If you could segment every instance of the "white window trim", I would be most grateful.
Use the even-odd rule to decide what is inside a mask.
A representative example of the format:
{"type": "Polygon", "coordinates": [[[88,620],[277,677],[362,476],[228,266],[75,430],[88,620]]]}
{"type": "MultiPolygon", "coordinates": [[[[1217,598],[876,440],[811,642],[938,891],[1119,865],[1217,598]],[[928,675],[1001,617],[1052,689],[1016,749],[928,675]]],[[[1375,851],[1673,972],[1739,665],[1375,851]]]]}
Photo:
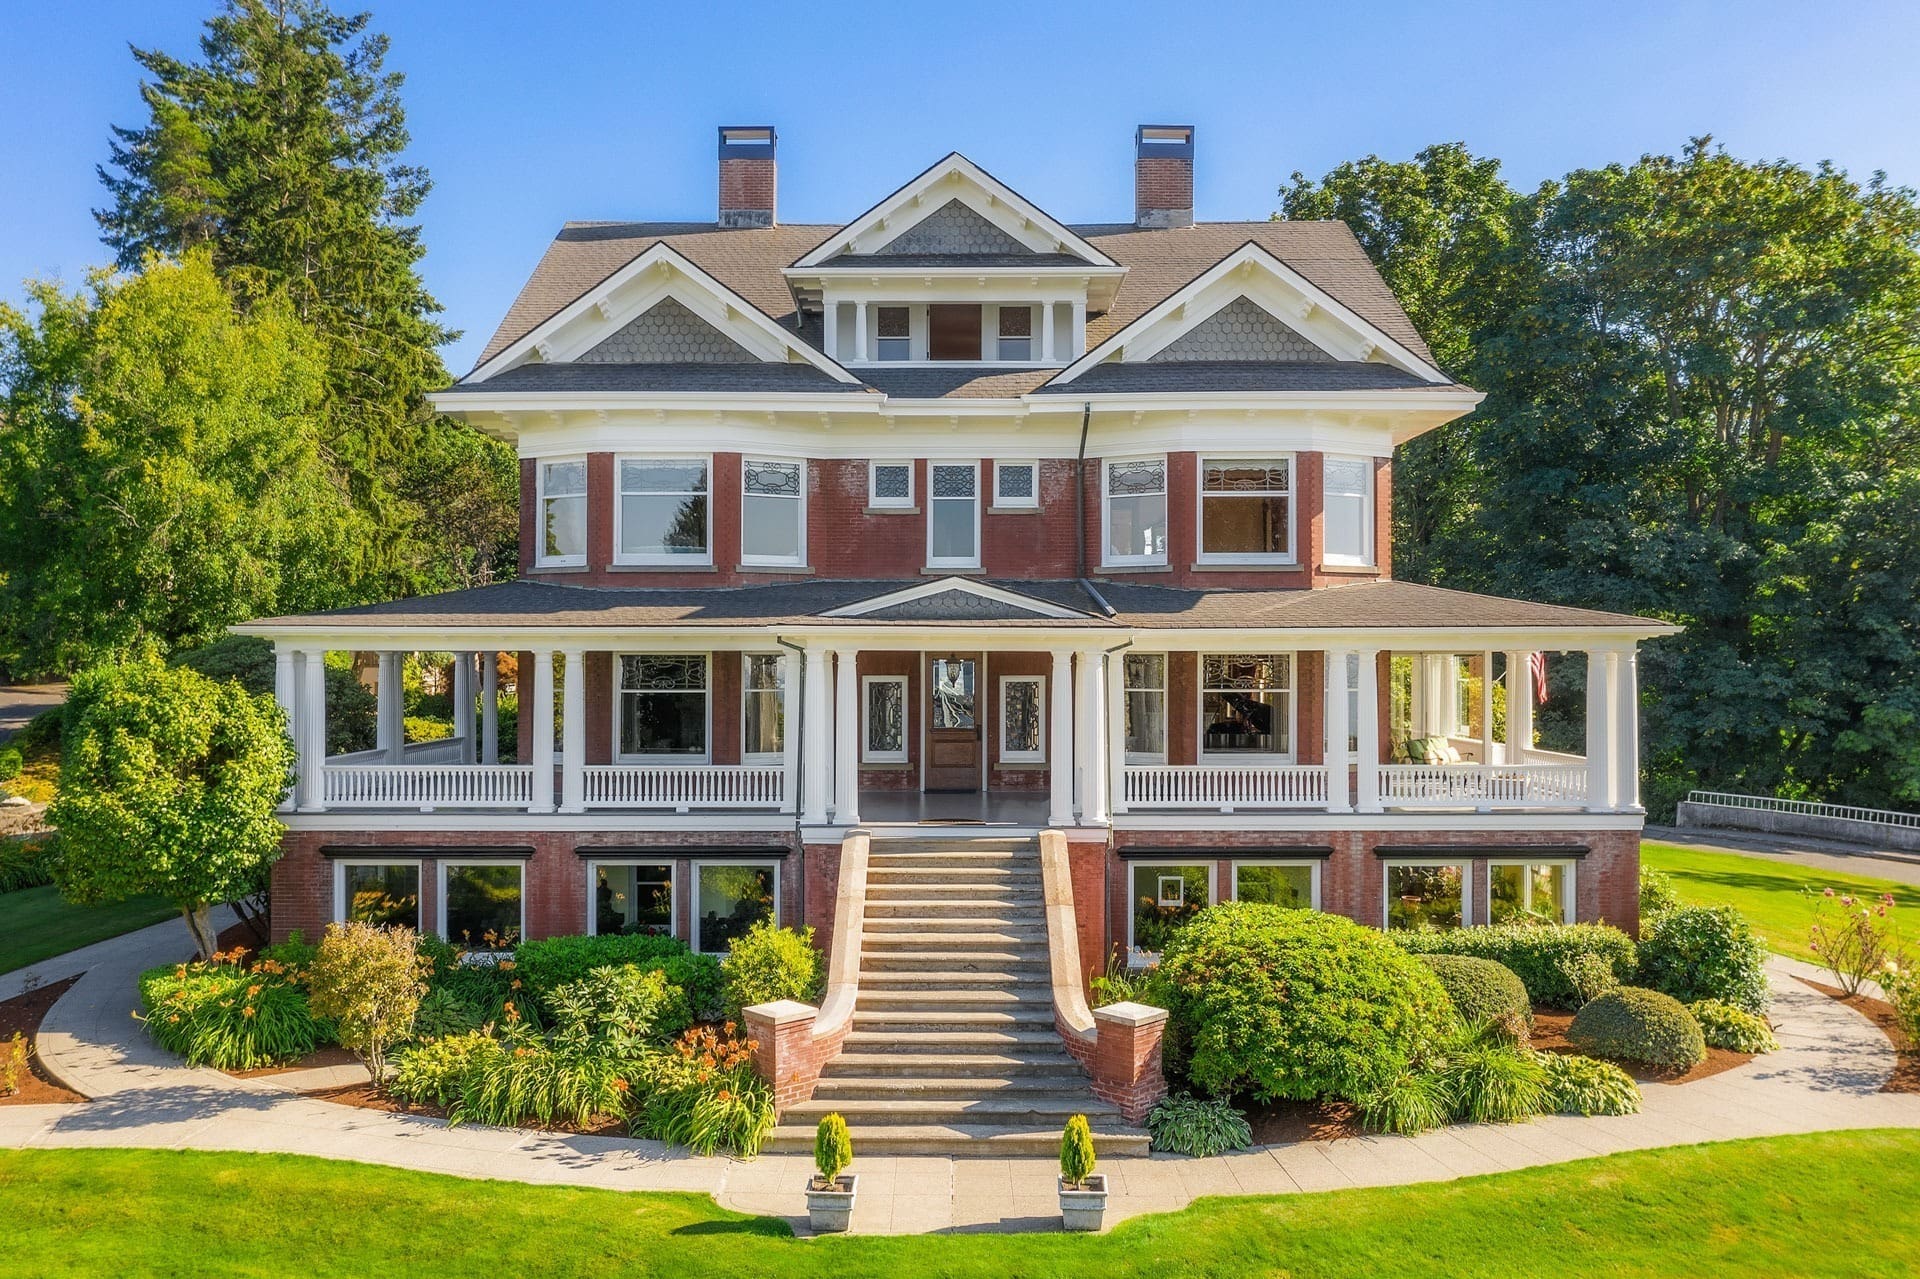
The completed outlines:
{"type": "Polygon", "coordinates": [[[714,708],[714,675],[712,654],[708,652],[692,653],[650,650],[614,651],[611,659],[612,703],[610,740],[613,760],[618,763],[700,766],[712,763],[714,708]],[[699,656],[705,661],[707,669],[706,687],[702,690],[706,704],[703,752],[697,756],[691,755],[633,754],[621,750],[621,715],[625,693],[622,670],[623,659],[629,657],[686,657],[699,656]]]}
{"type": "Polygon", "coordinates": [[[1118,556],[1112,552],[1110,476],[1112,466],[1133,463],[1158,461],[1163,467],[1163,500],[1167,502],[1168,533],[1168,550],[1171,550],[1171,468],[1166,455],[1141,455],[1103,457],[1100,461],[1101,489],[1101,568],[1121,568],[1139,566],[1161,566],[1169,563],[1169,553],[1118,556]]]}
{"type": "Polygon", "coordinates": [[[1473,895],[1472,858],[1430,857],[1395,858],[1381,861],[1381,897],[1380,918],[1382,931],[1389,930],[1391,901],[1389,890],[1391,870],[1401,867],[1457,867],[1461,872],[1460,878],[1462,899],[1461,928],[1475,925],[1473,914],[1473,895]]]}
{"type": "Polygon", "coordinates": [[[1239,874],[1242,867],[1267,867],[1290,868],[1306,866],[1311,872],[1310,895],[1311,909],[1318,911],[1322,909],[1322,880],[1323,860],[1315,858],[1270,858],[1266,859],[1236,859],[1232,861],[1232,900],[1240,900],[1239,874]]]}
{"type": "Polygon", "coordinates": [[[678,862],[668,849],[659,857],[626,856],[610,858],[593,858],[586,863],[586,907],[587,935],[597,936],[597,871],[602,866],[666,866],[669,870],[670,923],[667,935],[678,938],[680,921],[678,908],[679,890],[677,871],[678,862]]]}
{"type": "Polygon", "coordinates": [[[997,728],[999,760],[1003,763],[1045,763],[1047,742],[1049,737],[1047,687],[1047,675],[1002,675],[998,680],[997,728]],[[1035,685],[1039,717],[1038,747],[1034,750],[1009,750],[1006,742],[1007,716],[1007,695],[1009,687],[1016,684],[1035,685]]]}
{"type": "Polygon", "coordinates": [[[1321,499],[1324,529],[1327,503],[1326,464],[1335,461],[1356,461],[1365,464],[1365,478],[1362,544],[1367,548],[1367,553],[1361,556],[1337,555],[1323,552],[1322,563],[1332,565],[1362,567],[1376,566],[1378,555],[1376,530],[1375,459],[1369,456],[1336,454],[1328,454],[1323,457],[1321,499]]]}
{"type": "Polygon", "coordinates": [[[915,487],[915,464],[910,460],[881,458],[868,460],[868,506],[877,509],[909,509],[914,505],[915,487]],[[904,498],[882,497],[876,493],[876,469],[882,466],[903,466],[907,473],[908,491],[904,498]]]}
{"type": "Polygon", "coordinates": [[[981,567],[982,511],[985,504],[981,486],[981,466],[977,460],[971,461],[929,461],[926,500],[926,567],[946,569],[977,569],[981,567]],[[935,496],[935,467],[946,468],[970,468],[973,475],[974,494],[971,500],[973,553],[970,557],[937,557],[932,553],[937,503],[958,503],[964,499],[935,496]]]}
{"type": "MultiPolygon", "coordinates": [[[[1289,453],[1273,453],[1264,458],[1256,455],[1217,455],[1197,454],[1195,472],[1195,562],[1207,564],[1292,567],[1298,565],[1297,542],[1297,482],[1296,455],[1289,453]],[[1206,508],[1209,497],[1204,487],[1207,466],[1211,460],[1227,461],[1238,460],[1258,462],[1285,461],[1287,470],[1287,551],[1279,554],[1255,553],[1208,553],[1205,549],[1205,526],[1206,508]]],[[[1215,494],[1216,498],[1234,496],[1230,494],[1215,494]]]]}
{"type": "Polygon", "coordinates": [[[901,365],[924,361],[917,360],[916,353],[924,347],[925,310],[923,304],[917,307],[910,303],[870,303],[870,359],[864,363],[881,366],[901,365]],[[907,310],[908,332],[904,338],[896,337],[883,339],[879,334],[879,311],[884,308],[889,309],[895,308],[907,310]],[[907,343],[907,354],[904,360],[882,359],[880,343],[884,341],[903,341],[907,343]]]}
{"type": "Polygon", "coordinates": [[[1196,700],[1195,704],[1196,759],[1202,762],[1220,762],[1241,761],[1266,764],[1293,764],[1296,759],[1298,745],[1300,689],[1298,651],[1272,650],[1264,654],[1254,654],[1244,649],[1234,650],[1208,649],[1195,653],[1196,700]],[[1283,656],[1288,660],[1287,708],[1288,712],[1287,731],[1288,750],[1284,752],[1213,752],[1206,749],[1205,701],[1209,690],[1205,678],[1206,658],[1210,656],[1241,657],[1250,655],[1283,656]]]}
{"type": "Polygon", "coordinates": [[[1161,735],[1161,749],[1157,752],[1146,753],[1125,751],[1125,763],[1129,765],[1150,766],[1164,766],[1168,760],[1167,739],[1171,731],[1169,691],[1171,654],[1164,652],[1131,652],[1120,655],[1120,677],[1122,684],[1122,722],[1116,727],[1122,736],[1123,748],[1125,731],[1124,712],[1126,696],[1135,690],[1125,683],[1125,656],[1156,656],[1162,659],[1162,683],[1156,688],[1137,690],[1158,692],[1162,700],[1161,735]]]}
{"type": "Polygon", "coordinates": [[[788,676],[793,664],[785,659],[792,655],[784,652],[750,651],[741,653],[741,692],[739,710],[740,721],[741,763],[767,765],[781,762],[785,754],[785,735],[787,728],[785,709],[791,681],[788,676]],[[751,660],[756,657],[777,657],[782,659],[780,681],[776,689],[782,711],[782,749],[771,752],[746,751],[747,733],[747,710],[749,697],[756,691],[748,683],[751,660]]]}
{"type": "Polygon", "coordinates": [[[861,677],[860,730],[861,760],[862,764],[904,764],[908,762],[908,746],[909,734],[907,724],[911,717],[912,708],[909,700],[909,678],[904,675],[871,675],[861,677]],[[900,686],[903,718],[900,747],[898,751],[874,751],[870,749],[869,717],[871,705],[869,688],[877,684],[896,684],[900,686]]]}
{"type": "Polygon", "coordinates": [[[1002,461],[996,460],[993,465],[993,495],[992,510],[1030,510],[1039,508],[1039,466],[1036,460],[1018,460],[1002,461]],[[1024,498],[1003,498],[1000,491],[1000,476],[1003,470],[1020,469],[1029,471],[1032,477],[1031,496],[1024,498]]]}
{"type": "MultiPolygon", "coordinates": [[[[547,494],[547,471],[550,466],[578,462],[586,472],[590,472],[590,464],[587,457],[583,454],[537,458],[535,470],[536,484],[535,567],[581,567],[587,563],[586,548],[579,555],[550,555],[546,554],[547,494]]],[[[589,541],[591,536],[591,477],[588,473],[580,498],[584,503],[587,517],[584,524],[589,541]]]]}
{"type": "Polygon", "coordinates": [[[521,879],[520,914],[517,933],[520,940],[526,940],[526,921],[528,886],[527,859],[475,856],[451,860],[443,859],[437,862],[437,934],[444,940],[451,941],[447,931],[448,879],[451,869],[473,866],[513,866],[519,870],[521,879]]]}
{"type": "MultiPolygon", "coordinates": [[[[741,481],[741,564],[756,566],[806,566],[808,552],[810,467],[805,458],[762,456],[747,456],[742,458],[741,481]],[[747,503],[751,499],[775,501],[794,501],[798,506],[798,537],[795,553],[791,556],[752,556],[745,552],[747,503]],[[795,498],[748,494],[745,487],[747,468],[756,464],[797,465],[799,469],[799,492],[795,498]]],[[[711,518],[711,493],[709,499],[709,514],[711,518]]],[[[708,484],[711,489],[711,471],[708,484]]]]}
{"type": "MultiPolygon", "coordinates": [[[[1518,866],[1523,868],[1543,865],[1560,867],[1565,871],[1561,909],[1567,923],[1577,922],[1577,887],[1578,859],[1548,857],[1536,858],[1511,857],[1488,860],[1487,887],[1489,923],[1492,919],[1493,904],[1491,884],[1494,868],[1506,866],[1518,866]]],[[[1528,882],[1523,870],[1523,886],[1528,882]]]]}
{"type": "Polygon", "coordinates": [[[1218,902],[1218,857],[1196,856],[1186,860],[1128,861],[1124,863],[1128,909],[1126,913],[1126,951],[1129,968],[1151,967],[1160,962],[1161,952],[1143,952],[1135,945],[1134,932],[1136,919],[1133,907],[1132,881],[1135,870],[1177,870],[1187,867],[1202,865],[1206,867],[1208,890],[1208,906],[1218,902]]]}
{"type": "Polygon", "coordinates": [[[690,878],[688,898],[690,915],[688,939],[694,953],[717,953],[724,957],[729,951],[703,952],[700,943],[700,921],[699,898],[702,868],[710,866],[728,866],[750,868],[770,868],[773,874],[772,924],[775,928],[782,926],[781,895],[782,864],[779,860],[707,859],[690,862],[690,878]]]}
{"type": "MultiPolygon", "coordinates": [[[[346,868],[357,866],[373,866],[378,867],[409,866],[415,869],[417,892],[423,895],[424,885],[422,859],[415,857],[386,857],[368,856],[334,859],[333,864],[333,908],[332,921],[343,924],[348,922],[345,887],[346,868]]],[[[416,901],[415,932],[420,931],[422,903],[416,901]]]]}
{"type": "Polygon", "coordinates": [[[624,566],[683,566],[689,568],[710,567],[713,563],[713,517],[715,502],[715,470],[711,454],[660,452],[617,453],[613,460],[612,492],[613,500],[613,564],[624,566]],[[701,462],[705,465],[706,489],[705,550],[701,555],[633,553],[624,551],[622,470],[625,462],[701,462]]]}

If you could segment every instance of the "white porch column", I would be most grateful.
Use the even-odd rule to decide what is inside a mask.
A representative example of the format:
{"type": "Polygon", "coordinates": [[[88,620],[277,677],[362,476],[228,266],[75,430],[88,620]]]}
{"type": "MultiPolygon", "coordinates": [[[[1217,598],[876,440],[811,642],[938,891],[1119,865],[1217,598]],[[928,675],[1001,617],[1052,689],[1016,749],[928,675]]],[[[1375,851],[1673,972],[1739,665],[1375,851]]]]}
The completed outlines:
{"type": "Polygon", "coordinates": [[[561,812],[576,813],[584,811],[585,718],[584,653],[579,649],[564,650],[562,735],[563,739],[561,812]]]}
{"type": "Polygon", "coordinates": [[[1126,797],[1125,652],[1107,654],[1107,760],[1110,815],[1128,812],[1126,797]]]}
{"type": "Polygon", "coordinates": [[[828,771],[831,749],[828,731],[828,649],[810,645],[806,650],[802,678],[802,731],[804,735],[801,761],[803,794],[801,822],[807,825],[825,825],[828,819],[828,771]]]}
{"type": "Polygon", "coordinates": [[[1347,678],[1348,649],[1331,649],[1324,652],[1324,760],[1328,778],[1328,812],[1343,813],[1352,811],[1349,786],[1349,754],[1347,745],[1350,733],[1347,678]]]}
{"type": "Polygon", "coordinates": [[[796,674],[800,664],[800,655],[789,650],[782,653],[780,663],[782,800],[779,811],[785,814],[795,814],[799,811],[798,778],[800,743],[796,727],[800,719],[799,703],[800,689],[796,674]]]}
{"type": "Polygon", "coordinates": [[[1480,761],[1484,766],[1493,764],[1493,744],[1495,740],[1493,721],[1493,652],[1487,651],[1480,654],[1482,667],[1480,716],[1481,720],[1480,745],[1480,761]]]}
{"type": "Polygon", "coordinates": [[[482,720],[481,743],[481,762],[487,765],[495,765],[499,763],[498,682],[498,651],[482,651],[480,655],[481,667],[481,710],[482,720]]]}
{"type": "Polygon", "coordinates": [[[1041,360],[1052,361],[1056,359],[1055,342],[1055,305],[1051,300],[1042,305],[1041,360]]]}
{"type": "Polygon", "coordinates": [[[1084,296],[1075,298],[1072,304],[1072,326],[1070,338],[1070,347],[1066,357],[1070,362],[1086,352],[1086,323],[1087,311],[1084,296]]]}
{"type": "Polygon", "coordinates": [[[1505,763],[1515,765],[1525,763],[1533,742],[1533,701],[1534,689],[1531,666],[1531,653],[1527,651],[1507,653],[1505,763]]]}
{"type": "Polygon", "coordinates": [[[1087,650],[1078,655],[1078,676],[1076,764],[1079,818],[1082,825],[1105,825],[1109,820],[1107,772],[1106,725],[1108,707],[1106,657],[1101,651],[1087,650]]]}
{"type": "MultiPolygon", "coordinates": [[[[532,800],[530,812],[547,813],[554,811],[554,737],[553,706],[554,698],[552,650],[536,649],[531,653],[534,668],[531,695],[531,736],[532,800]]],[[[524,689],[526,681],[523,673],[520,683],[524,689]]],[[[527,709],[523,700],[523,712],[527,709]]]]}
{"type": "Polygon", "coordinates": [[[1357,680],[1359,719],[1355,727],[1358,766],[1357,811],[1364,813],[1377,813],[1381,811],[1379,791],[1379,768],[1381,761],[1379,730],[1379,697],[1377,663],[1378,651],[1361,649],[1358,653],[1358,676],[1357,680]]]}
{"type": "Polygon", "coordinates": [[[324,650],[304,652],[300,670],[296,736],[299,758],[298,806],[301,811],[318,812],[326,809],[323,769],[326,756],[324,650]]]}
{"type": "Polygon", "coordinates": [[[823,352],[830,359],[837,359],[837,319],[839,311],[839,302],[829,295],[823,298],[823,352]]]}
{"type": "Polygon", "coordinates": [[[1586,748],[1589,793],[1587,811],[1602,812],[1611,811],[1614,806],[1613,769],[1613,715],[1616,708],[1613,688],[1617,654],[1603,651],[1588,651],[1586,703],[1586,748]]]}
{"type": "Polygon", "coordinates": [[[866,300],[856,302],[855,333],[855,360],[864,361],[869,359],[868,319],[869,315],[869,305],[866,300]]]}
{"type": "Polygon", "coordinates": [[[857,654],[856,650],[844,649],[836,652],[836,675],[834,725],[835,790],[834,821],[841,826],[859,823],[858,802],[858,742],[859,732],[857,654]]]}
{"type": "MultiPolygon", "coordinates": [[[[288,731],[298,755],[300,743],[300,723],[296,716],[297,685],[293,650],[276,642],[274,654],[274,696],[286,720],[288,731]]],[[[303,766],[297,769],[295,787],[282,797],[278,811],[291,811],[295,806],[300,776],[306,771],[303,766]]]]}
{"type": "Polygon", "coordinates": [[[1638,750],[1639,742],[1637,667],[1637,651],[1630,649],[1615,655],[1615,730],[1616,754],[1613,780],[1617,798],[1616,807],[1641,811],[1638,750]]]}
{"type": "Polygon", "coordinates": [[[377,716],[376,747],[386,753],[387,762],[397,764],[403,762],[405,741],[402,678],[404,653],[383,650],[378,653],[377,716]]]}
{"type": "Polygon", "coordinates": [[[1052,668],[1048,686],[1051,704],[1049,710],[1049,768],[1050,790],[1049,825],[1064,828],[1073,824],[1074,737],[1071,650],[1060,649],[1052,651],[1052,668]]]}
{"type": "Polygon", "coordinates": [[[475,745],[473,673],[474,655],[471,651],[454,652],[452,687],[453,699],[453,724],[455,737],[461,740],[461,763],[474,764],[476,757],[475,745]]]}

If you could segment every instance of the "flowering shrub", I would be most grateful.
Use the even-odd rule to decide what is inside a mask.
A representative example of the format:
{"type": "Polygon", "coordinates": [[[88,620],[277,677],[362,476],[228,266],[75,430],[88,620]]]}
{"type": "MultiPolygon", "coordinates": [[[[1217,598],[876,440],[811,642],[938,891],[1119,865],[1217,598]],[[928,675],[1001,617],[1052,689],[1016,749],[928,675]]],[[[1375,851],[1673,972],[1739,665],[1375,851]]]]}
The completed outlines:
{"type": "Polygon", "coordinates": [[[1762,1018],[1721,1001],[1708,999],[1694,1002],[1687,1007],[1700,1026],[1706,1045],[1742,1053],[1760,1054],[1777,1050],[1779,1044],[1767,1022],[1762,1018]]]}
{"type": "Polygon", "coordinates": [[[1537,1058],[1546,1071],[1546,1109],[1554,1113],[1588,1116],[1633,1114],[1639,1110],[1641,1097],[1638,1087],[1626,1072],[1613,1063],[1571,1054],[1543,1053],[1537,1058]]]}
{"type": "Polygon", "coordinates": [[[650,1056],[637,1073],[635,1093],[644,1095],[636,1100],[631,1123],[645,1136],[686,1146],[704,1156],[722,1148],[744,1157],[753,1157],[776,1122],[772,1092],[753,1070],[753,1042],[735,1037],[736,1024],[728,1022],[718,1034],[710,1026],[688,1029],[668,1052],[650,1056]]]}
{"type": "Polygon", "coordinates": [[[1895,1010],[1899,1026],[1913,1044],[1920,1045],[1920,963],[1895,961],[1890,958],[1877,976],[1879,983],[1895,1010]]]}
{"type": "MultiPolygon", "coordinates": [[[[1387,934],[1394,943],[1415,954],[1459,954],[1492,960],[1510,969],[1521,981],[1533,1003],[1574,1009],[1584,1002],[1582,990],[1568,974],[1568,967],[1578,956],[1593,955],[1619,981],[1630,980],[1636,968],[1635,942],[1622,931],[1604,923],[1578,923],[1566,925],[1510,924],[1447,930],[1398,930],[1387,934]]],[[[1598,964],[1588,966],[1597,980],[1598,964]]]]}
{"type": "Polygon", "coordinates": [[[214,954],[211,961],[162,966],[141,974],[139,986],[148,1033],[161,1047],[185,1057],[188,1064],[230,1070],[250,1070],[305,1055],[331,1038],[330,1029],[313,1016],[299,970],[264,957],[252,970],[243,966],[244,949],[214,954]]]}
{"type": "Polygon", "coordinates": [[[334,1022],[340,1043],[360,1056],[376,1086],[384,1080],[386,1047],[408,1035],[426,987],[421,975],[427,964],[418,955],[414,931],[403,927],[390,929],[359,922],[330,924],[306,972],[310,1003],[315,1014],[334,1022]]]}
{"type": "Polygon", "coordinates": [[[1706,1047],[1700,1028],[1686,1008],[1671,997],[1656,991],[1622,986],[1595,999],[1577,1013],[1566,1034],[1569,1041],[1587,1055],[1660,1067],[1687,1068],[1706,1060],[1706,1047]]]}
{"type": "Polygon", "coordinates": [[[9,1096],[17,1094],[26,1075],[30,1048],[23,1032],[16,1031],[10,1040],[0,1043],[0,1096],[9,1096]]]}
{"type": "Polygon", "coordinates": [[[812,945],[813,929],[777,928],[762,920],[733,940],[724,969],[726,1014],[738,1023],[745,1007],[788,998],[805,1003],[817,1003],[824,987],[825,975],[821,952],[812,945]]]}
{"type": "Polygon", "coordinates": [[[1874,900],[1849,894],[1837,894],[1831,887],[1820,891],[1806,890],[1814,909],[1809,931],[1809,944],[1848,996],[1858,993],[1862,984],[1883,970],[1895,952],[1891,911],[1896,901],[1890,893],[1874,900]]]}
{"type": "Polygon", "coordinates": [[[1771,999],[1765,969],[1768,951],[1746,920],[1731,906],[1714,907],[1688,906],[1660,915],[1648,929],[1639,946],[1639,984],[1687,1003],[1702,999],[1717,999],[1754,1014],[1764,1013],[1771,999]]]}
{"type": "Polygon", "coordinates": [[[510,1021],[499,1040],[490,1040],[492,1049],[475,1049],[460,1073],[458,1093],[449,1107],[449,1122],[509,1126],[530,1120],[545,1128],[566,1120],[585,1127],[597,1116],[622,1112],[628,1085],[623,1076],[623,1063],[599,1052],[549,1040],[523,1023],[510,1021]]]}

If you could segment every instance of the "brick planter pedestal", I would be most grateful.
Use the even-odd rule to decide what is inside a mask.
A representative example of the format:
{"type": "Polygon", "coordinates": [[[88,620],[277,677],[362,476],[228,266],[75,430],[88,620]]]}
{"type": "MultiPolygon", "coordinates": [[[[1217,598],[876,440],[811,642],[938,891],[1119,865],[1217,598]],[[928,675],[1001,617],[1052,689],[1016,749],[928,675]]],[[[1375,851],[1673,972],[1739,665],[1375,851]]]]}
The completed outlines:
{"type": "Polygon", "coordinates": [[[1161,1051],[1167,1014],[1166,1010],[1132,1002],[1119,1002],[1092,1011],[1097,1030],[1090,1065],[1093,1076],[1092,1091],[1121,1110],[1129,1123],[1143,1123],[1149,1111],[1168,1091],[1162,1068],[1161,1051]]]}
{"type": "Polygon", "coordinates": [[[748,1036],[754,1043],[753,1057],[756,1071],[773,1089],[776,1113],[783,1114],[791,1106],[811,1099],[824,1064],[837,1055],[846,1030],[817,1039],[814,1031],[819,1009],[794,1000],[780,1000],[743,1009],[748,1036]]]}

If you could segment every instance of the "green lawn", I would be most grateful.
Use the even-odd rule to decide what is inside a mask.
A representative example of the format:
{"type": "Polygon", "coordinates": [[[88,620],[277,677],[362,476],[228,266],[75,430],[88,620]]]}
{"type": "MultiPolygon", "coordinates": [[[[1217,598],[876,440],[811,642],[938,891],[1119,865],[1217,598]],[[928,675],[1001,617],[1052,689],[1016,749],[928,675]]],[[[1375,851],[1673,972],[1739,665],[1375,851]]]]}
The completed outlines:
{"type": "Polygon", "coordinates": [[[1730,904],[1738,909],[1774,951],[1816,963],[1819,959],[1808,948],[1807,933],[1812,911],[1803,890],[1827,888],[1877,897],[1889,891],[1896,897],[1896,924],[1905,916],[1902,935],[1920,942],[1920,887],[1879,879],[1792,865],[1774,858],[1705,851],[1646,840],[1641,845],[1642,865],[1671,874],[1683,899],[1709,905],[1730,904]]]}
{"type": "MultiPolygon", "coordinates": [[[[178,916],[178,910],[161,898],[141,898],[99,906],[75,906],[63,901],[55,887],[45,886],[0,894],[0,974],[76,948],[178,916]]],[[[188,936],[183,924],[182,941],[188,936]]]]}
{"type": "Polygon", "coordinates": [[[642,1194],[484,1182],[291,1156],[120,1150],[0,1151],[0,1215],[11,1222],[4,1251],[8,1273],[40,1275],[366,1275],[370,1274],[832,1276],[1191,1276],[1512,1276],[1909,1275],[1920,1245],[1920,1132],[1876,1131],[1765,1139],[1633,1154],[1442,1184],[1278,1197],[1205,1200],[1183,1212],[1124,1223],[1106,1237],[948,1235],[792,1240],[783,1222],[735,1215],[694,1194],[642,1194]]]}

